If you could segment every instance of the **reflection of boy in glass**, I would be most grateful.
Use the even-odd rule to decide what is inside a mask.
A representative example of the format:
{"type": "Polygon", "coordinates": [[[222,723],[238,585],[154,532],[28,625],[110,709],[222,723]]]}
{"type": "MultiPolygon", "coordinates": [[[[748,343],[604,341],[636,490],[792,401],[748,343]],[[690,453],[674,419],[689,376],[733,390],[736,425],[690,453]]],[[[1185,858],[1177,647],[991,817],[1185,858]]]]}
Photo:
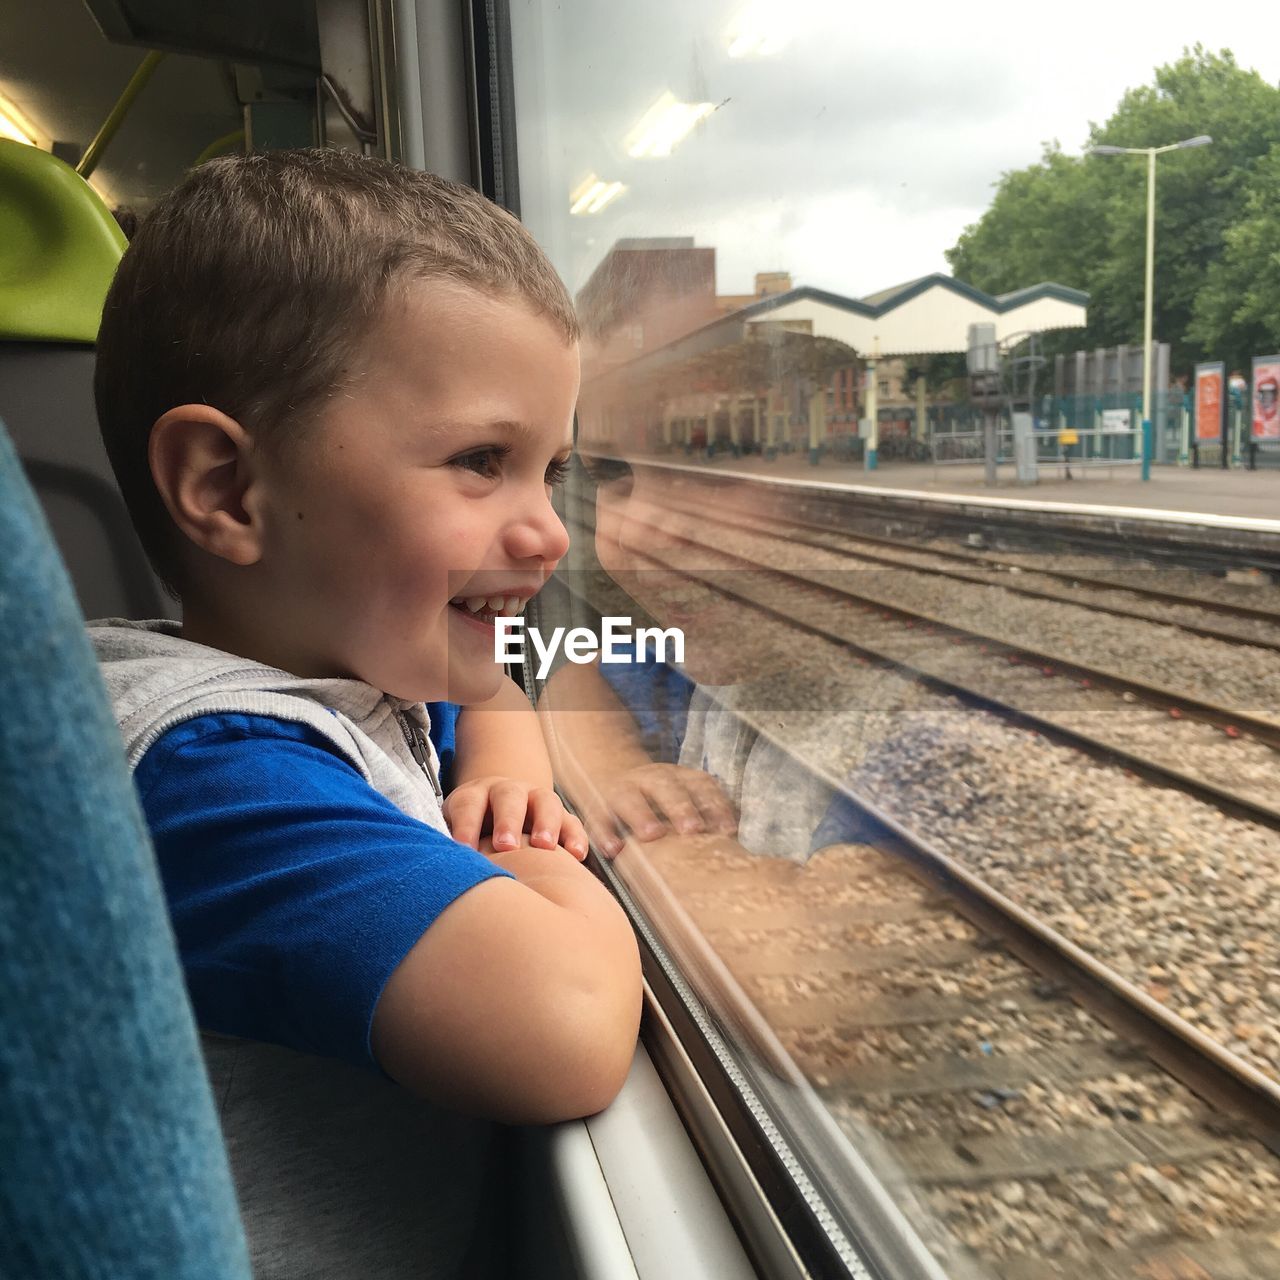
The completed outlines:
{"type": "MultiPolygon", "coordinates": [[[[794,633],[696,580],[711,577],[730,589],[751,589],[750,571],[714,569],[706,549],[708,526],[696,513],[698,502],[708,500],[705,483],[673,495],[672,473],[621,460],[586,457],[584,461],[596,482],[595,550],[603,569],[659,627],[680,627],[685,636],[684,663],[670,666],[651,652],[634,652],[630,663],[561,668],[549,681],[543,703],[589,797],[570,794],[585,811],[589,832],[608,853],[618,851],[620,830],[647,841],[668,833],[734,832],[747,851],[802,859],[819,848],[854,838],[856,823],[849,809],[803,767],[749,723],[740,698],[793,662],[794,633]]],[[[753,498],[727,481],[710,499],[747,517],[753,498]]]]}

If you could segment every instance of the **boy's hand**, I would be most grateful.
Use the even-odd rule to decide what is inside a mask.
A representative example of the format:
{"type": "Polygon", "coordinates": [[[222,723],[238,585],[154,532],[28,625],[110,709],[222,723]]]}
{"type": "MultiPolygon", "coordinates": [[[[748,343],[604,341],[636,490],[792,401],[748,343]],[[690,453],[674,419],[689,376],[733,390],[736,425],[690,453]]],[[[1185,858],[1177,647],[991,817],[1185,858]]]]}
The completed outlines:
{"type": "Polygon", "coordinates": [[[566,811],[559,797],[550,788],[532,788],[510,777],[490,776],[471,780],[455,788],[444,801],[442,811],[453,838],[478,850],[482,835],[488,835],[491,848],[498,853],[514,850],[523,843],[522,833],[528,833],[528,843],[536,848],[553,849],[560,845],[581,862],[589,852],[586,832],[581,821],[566,811]]]}
{"type": "Polygon", "coordinates": [[[648,763],[632,769],[612,780],[603,790],[603,807],[587,811],[587,826],[594,842],[610,857],[622,850],[621,830],[628,830],[643,842],[653,841],[673,831],[681,834],[712,833],[733,834],[737,829],[737,818],[717,779],[704,771],[666,763],[648,763]]]}

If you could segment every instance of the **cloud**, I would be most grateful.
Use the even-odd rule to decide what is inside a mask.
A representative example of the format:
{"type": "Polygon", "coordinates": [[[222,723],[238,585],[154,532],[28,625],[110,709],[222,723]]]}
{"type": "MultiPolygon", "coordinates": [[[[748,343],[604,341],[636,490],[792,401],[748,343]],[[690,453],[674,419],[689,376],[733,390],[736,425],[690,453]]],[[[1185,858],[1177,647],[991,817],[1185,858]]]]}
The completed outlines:
{"type": "Polygon", "coordinates": [[[727,56],[728,29],[741,4],[697,0],[648,0],[642,5],[603,5],[590,0],[562,0],[558,6],[513,6],[521,114],[540,116],[535,129],[521,124],[522,171],[530,218],[573,288],[579,288],[614,241],[623,236],[691,235],[718,250],[721,292],[747,292],[755,270],[786,269],[809,284],[860,294],[946,266],[942,254],[984,210],[1002,173],[1037,161],[1046,141],[1057,138],[1069,152],[1082,146],[1090,119],[1105,120],[1126,88],[1148,81],[1154,68],[1199,39],[1212,48],[1234,43],[1241,59],[1273,79],[1280,70],[1280,52],[1259,44],[1254,0],[1220,0],[1211,10],[1191,0],[1168,0],[1156,24],[1147,11],[1104,0],[1078,0],[1068,16],[996,0],[979,9],[927,0],[912,6],[861,6],[853,0],[778,0],[772,15],[791,28],[791,41],[777,57],[738,61],[727,56]],[[627,156],[622,139],[664,90],[683,100],[713,101],[719,108],[667,158],[642,161],[627,156]],[[626,184],[626,192],[597,217],[567,218],[568,193],[590,172],[626,184]]]}

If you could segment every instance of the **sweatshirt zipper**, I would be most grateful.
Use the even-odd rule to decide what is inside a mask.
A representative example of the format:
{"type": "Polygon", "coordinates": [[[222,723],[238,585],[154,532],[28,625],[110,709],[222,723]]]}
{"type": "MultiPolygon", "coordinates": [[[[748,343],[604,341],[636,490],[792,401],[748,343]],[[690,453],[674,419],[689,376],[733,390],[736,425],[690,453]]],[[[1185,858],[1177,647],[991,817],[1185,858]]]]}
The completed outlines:
{"type": "Polygon", "coordinates": [[[397,717],[407,744],[414,759],[419,765],[430,781],[438,803],[443,803],[443,794],[436,770],[431,759],[431,754],[425,742],[420,726],[413,722],[402,712],[396,712],[397,717]]]}

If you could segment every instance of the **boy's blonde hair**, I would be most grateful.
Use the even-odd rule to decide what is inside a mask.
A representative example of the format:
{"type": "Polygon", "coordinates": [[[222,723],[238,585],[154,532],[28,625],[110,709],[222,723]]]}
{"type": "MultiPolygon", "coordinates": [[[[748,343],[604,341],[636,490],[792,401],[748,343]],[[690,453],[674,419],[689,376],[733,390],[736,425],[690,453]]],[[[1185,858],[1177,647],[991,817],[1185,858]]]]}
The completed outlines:
{"type": "Polygon", "coordinates": [[[153,483],[146,454],[151,427],[166,410],[185,403],[208,403],[236,419],[254,435],[255,446],[277,451],[305,437],[307,421],[343,386],[393,286],[408,280],[450,279],[494,295],[519,297],[548,318],[571,344],[579,338],[578,324],[567,290],[539,246],[516,219],[472,189],[423,172],[337,150],[312,149],[218,159],[199,167],[156,205],[131,242],[108,294],[98,341],[95,391],[100,430],[126,504],[152,566],[176,595],[181,589],[177,533],[153,483]]]}

